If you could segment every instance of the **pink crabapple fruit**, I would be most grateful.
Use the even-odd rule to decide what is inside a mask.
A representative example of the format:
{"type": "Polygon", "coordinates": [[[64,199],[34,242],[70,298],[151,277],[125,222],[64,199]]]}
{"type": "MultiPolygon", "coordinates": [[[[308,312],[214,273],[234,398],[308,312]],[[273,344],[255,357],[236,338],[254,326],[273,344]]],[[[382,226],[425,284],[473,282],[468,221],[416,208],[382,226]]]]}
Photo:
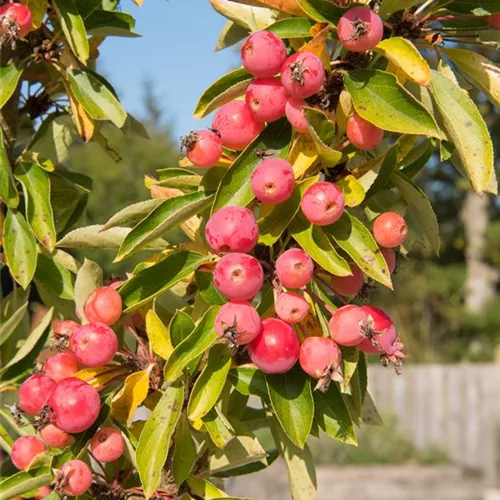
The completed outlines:
{"type": "Polygon", "coordinates": [[[250,357],[253,363],[262,371],[266,373],[284,373],[290,370],[295,364],[299,357],[300,345],[297,336],[290,325],[279,319],[271,318],[267,318],[262,321],[262,327],[257,337],[250,343],[248,348],[250,357]]]}
{"type": "Polygon", "coordinates": [[[290,123],[294,130],[300,133],[304,134],[309,132],[308,123],[306,118],[304,112],[303,108],[308,106],[308,104],[305,100],[292,97],[290,97],[287,102],[285,108],[285,112],[287,119],[290,123]]]}
{"type": "Polygon", "coordinates": [[[62,352],[49,357],[44,364],[44,373],[56,382],[64,379],[70,377],[79,370],[78,362],[75,356],[70,352],[62,352]]]}
{"type": "Polygon", "coordinates": [[[51,488],[48,486],[42,486],[42,487],[38,489],[38,491],[34,496],[34,500],[41,500],[45,498],[51,494],[52,492],[51,488]]]}
{"type": "Polygon", "coordinates": [[[285,115],[285,107],[289,96],[278,78],[257,78],[250,83],[247,89],[245,96],[246,102],[256,119],[261,122],[273,122],[285,115]]]}
{"type": "Polygon", "coordinates": [[[328,182],[318,182],[308,187],[301,200],[301,209],[308,221],[316,225],[322,226],[332,224],[338,220],[343,215],[345,203],[342,192],[335,184],[328,182]]]}
{"type": "Polygon", "coordinates": [[[121,433],[116,429],[107,427],[103,427],[97,431],[95,435],[92,438],[89,446],[92,454],[98,461],[106,463],[113,462],[122,456],[125,444],[121,433]]]}
{"type": "Polygon", "coordinates": [[[79,324],[71,320],[53,320],[52,324],[52,328],[55,334],[70,337],[75,330],[81,326],[79,324]]]}
{"type": "Polygon", "coordinates": [[[98,323],[91,323],[81,326],[78,331],[74,333],[70,341],[70,348],[80,363],[88,367],[103,366],[110,362],[116,354],[118,346],[118,340],[116,334],[111,328],[104,324],[98,323]]]}
{"type": "Polygon", "coordinates": [[[205,238],[210,248],[218,255],[229,252],[237,252],[246,253],[251,251],[257,243],[259,231],[254,215],[248,208],[237,206],[228,206],[215,211],[208,221],[205,228],[205,238]]]}
{"type": "Polygon", "coordinates": [[[275,205],[283,202],[289,199],[292,194],[294,186],[294,173],[290,164],[285,160],[278,158],[271,158],[263,161],[257,166],[252,175],[251,180],[251,184],[252,190],[256,198],[264,204],[275,205]]]}
{"type": "Polygon", "coordinates": [[[288,323],[299,323],[305,319],[309,311],[309,304],[303,296],[296,292],[281,292],[278,296],[275,302],[275,307],[276,315],[282,320],[288,323]]]}
{"type": "Polygon", "coordinates": [[[53,448],[59,448],[61,449],[66,447],[73,443],[74,439],[71,435],[52,424],[48,424],[41,429],[40,433],[41,437],[45,443],[49,446],[53,448]]]}
{"type": "Polygon", "coordinates": [[[46,445],[38,438],[34,436],[21,436],[13,443],[11,451],[11,459],[14,465],[20,470],[26,470],[37,456],[47,451],[46,445]]]}
{"type": "Polygon", "coordinates": [[[271,32],[267,31],[261,31],[252,34],[246,39],[241,48],[241,57],[243,65],[249,73],[259,78],[264,78],[271,77],[279,73],[282,64],[285,60],[287,56],[286,47],[284,43],[278,36],[271,32]]]}
{"type": "Polygon", "coordinates": [[[187,157],[196,167],[203,168],[209,168],[216,165],[222,155],[222,139],[218,134],[210,130],[202,130],[200,131],[192,131],[186,136],[182,138],[182,143],[186,150],[187,157]]]}
{"type": "Polygon", "coordinates": [[[354,346],[358,345],[366,338],[365,333],[365,329],[367,322],[367,313],[360,307],[350,304],[341,307],[334,312],[329,323],[329,329],[332,339],[339,344],[345,346],[354,346]]]}
{"type": "Polygon", "coordinates": [[[120,295],[114,288],[107,286],[96,288],[90,295],[89,295],[84,305],[84,313],[87,319],[91,323],[102,323],[106,325],[111,325],[118,321],[122,313],[122,300],[120,295]]]}
{"type": "Polygon", "coordinates": [[[48,399],[56,383],[53,379],[46,375],[42,374],[36,374],[31,376],[22,383],[19,389],[18,394],[19,405],[21,410],[31,415],[37,415],[42,410],[48,399]]]}
{"type": "Polygon", "coordinates": [[[364,52],[372,49],[383,39],[383,22],[379,15],[367,7],[357,7],[349,10],[343,14],[338,23],[337,32],[340,43],[348,50],[352,52],[364,52]]]}
{"type": "Polygon", "coordinates": [[[360,292],[363,287],[364,283],[364,275],[360,268],[353,264],[349,265],[352,275],[348,276],[332,276],[331,281],[331,286],[335,292],[340,295],[349,297],[356,296],[360,292]]]}
{"type": "Polygon", "coordinates": [[[214,283],[219,292],[226,297],[232,300],[248,300],[253,298],[258,292],[263,284],[264,276],[262,267],[258,260],[254,257],[243,253],[229,253],[222,257],[216,265],[213,272],[214,283]]]}
{"type": "Polygon", "coordinates": [[[61,486],[61,490],[66,494],[72,496],[76,496],[81,495],[89,489],[92,483],[92,471],[86,463],[80,460],[72,460],[65,463],[60,469],[58,473],[58,482],[61,486]]]}
{"type": "Polygon", "coordinates": [[[393,249],[381,247],[381,252],[387,264],[390,273],[392,274],[394,271],[396,267],[397,259],[396,254],[393,249]]]}
{"type": "Polygon", "coordinates": [[[282,253],[277,260],[275,266],[277,276],[280,282],[284,287],[297,289],[306,286],[310,281],[312,277],[314,269],[314,265],[313,262],[307,253],[300,249],[296,248],[292,248],[282,253]]]}
{"type": "Polygon", "coordinates": [[[301,99],[305,99],[319,92],[323,85],[325,74],[324,66],[320,58],[311,52],[304,51],[296,53],[286,59],[281,68],[281,82],[290,96],[301,99]]]}
{"type": "Polygon", "coordinates": [[[26,5],[19,3],[8,3],[0,7],[0,20],[1,18],[0,30],[1,34],[5,34],[13,36],[15,38],[25,38],[32,29],[32,14],[30,10],[26,5]]]}
{"type": "Polygon", "coordinates": [[[384,131],[356,114],[355,114],[347,121],[346,133],[348,138],[352,145],[361,150],[372,150],[379,146],[383,140],[384,136],[384,131]]]}
{"type": "Polygon", "coordinates": [[[264,128],[264,124],[255,118],[249,106],[242,100],[235,100],[225,104],[220,107],[215,116],[212,123],[212,128],[219,133],[224,147],[238,151],[242,151],[261,133],[264,128]]]}
{"type": "Polygon", "coordinates": [[[387,248],[393,248],[402,244],[405,240],[408,233],[408,227],[404,218],[396,212],[384,212],[375,219],[373,226],[373,234],[375,239],[380,246],[387,248]]]}
{"type": "Polygon", "coordinates": [[[253,340],[259,333],[261,326],[261,319],[255,308],[248,301],[230,301],[223,305],[217,315],[215,322],[215,327],[217,334],[221,337],[227,338],[231,344],[242,345],[247,344],[253,340]]]}

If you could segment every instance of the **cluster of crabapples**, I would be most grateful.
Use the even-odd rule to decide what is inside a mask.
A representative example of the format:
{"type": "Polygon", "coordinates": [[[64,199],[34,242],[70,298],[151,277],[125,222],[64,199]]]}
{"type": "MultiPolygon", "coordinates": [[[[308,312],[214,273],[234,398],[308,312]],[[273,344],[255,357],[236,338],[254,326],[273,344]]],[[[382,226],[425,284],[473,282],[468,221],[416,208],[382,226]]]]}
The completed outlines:
{"type": "MultiPolygon", "coordinates": [[[[53,328],[59,352],[46,358],[42,368],[21,383],[18,394],[18,410],[31,418],[40,436],[28,435],[17,438],[12,447],[11,460],[18,469],[27,470],[42,459],[52,449],[63,449],[75,442],[73,435],[87,430],[94,424],[100,412],[101,404],[99,393],[92,385],[74,376],[81,368],[107,365],[116,356],[118,345],[117,336],[110,326],[117,322],[122,313],[122,300],[116,289],[120,282],[116,282],[110,286],[97,288],[88,297],[84,306],[84,314],[88,323],[81,325],[70,320],[54,321],[53,328]]],[[[90,487],[93,477],[90,467],[82,460],[72,460],[63,464],[58,471],[54,489],[66,495],[81,495],[90,487]]],[[[117,461],[124,452],[124,441],[120,431],[111,427],[100,427],[89,442],[89,455],[94,459],[104,463],[117,461]]]]}

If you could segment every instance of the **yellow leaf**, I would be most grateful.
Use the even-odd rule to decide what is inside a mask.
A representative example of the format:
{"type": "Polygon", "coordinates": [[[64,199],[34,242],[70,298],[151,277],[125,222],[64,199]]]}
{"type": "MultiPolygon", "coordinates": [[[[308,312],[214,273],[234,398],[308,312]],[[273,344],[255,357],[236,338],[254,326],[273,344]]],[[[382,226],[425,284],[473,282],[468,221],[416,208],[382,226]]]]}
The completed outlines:
{"type": "Polygon", "coordinates": [[[312,40],[302,46],[298,51],[304,51],[313,53],[319,57],[322,61],[324,66],[328,71],[330,68],[330,58],[327,43],[326,44],[327,37],[330,31],[330,25],[327,23],[319,23],[312,27],[311,32],[314,36],[312,40]]]}
{"type": "Polygon", "coordinates": [[[336,183],[342,191],[346,205],[350,207],[354,207],[360,205],[364,199],[365,195],[365,192],[363,187],[353,175],[348,175],[341,179],[336,183]]]}
{"type": "Polygon", "coordinates": [[[116,420],[128,423],[131,419],[136,409],[141,405],[148,395],[149,383],[149,376],[151,368],[150,366],[147,370],[136,372],[128,376],[125,381],[124,385],[113,401],[111,407],[111,414],[116,420]]]}
{"type": "Polygon", "coordinates": [[[288,156],[288,161],[292,166],[296,180],[297,179],[301,178],[304,174],[318,159],[318,154],[313,141],[308,134],[299,134],[293,144],[288,156]]]}
{"type": "Polygon", "coordinates": [[[323,334],[321,327],[318,322],[312,311],[312,306],[307,315],[304,320],[297,324],[298,335],[301,343],[307,338],[313,336],[322,336],[323,334]]]}
{"type": "Polygon", "coordinates": [[[342,90],[339,97],[339,101],[336,110],[336,116],[337,132],[342,135],[345,133],[348,119],[354,114],[354,109],[351,96],[346,90],[342,90]]]}
{"type": "MultiPolygon", "coordinates": [[[[228,168],[231,166],[235,159],[227,156],[222,156],[214,166],[228,168]]],[[[195,167],[193,163],[186,157],[183,157],[179,162],[179,166],[183,168],[193,168],[195,167]]]]}
{"type": "Polygon", "coordinates": [[[143,0],[132,0],[134,3],[140,7],[143,5],[143,0]]]}
{"type": "Polygon", "coordinates": [[[72,376],[83,380],[94,387],[98,387],[105,384],[114,378],[125,374],[129,371],[127,369],[119,365],[108,365],[106,366],[92,367],[81,370],[72,376]]]}
{"type": "Polygon", "coordinates": [[[151,308],[147,313],[145,318],[146,320],[146,328],[147,334],[154,352],[165,360],[168,360],[174,348],[171,342],[168,328],[164,325],[156,313],[151,308]]]}
{"type": "Polygon", "coordinates": [[[84,140],[87,144],[91,139],[95,130],[95,123],[85,110],[81,104],[74,98],[72,94],[68,92],[68,94],[74,118],[78,133],[84,140]]]}

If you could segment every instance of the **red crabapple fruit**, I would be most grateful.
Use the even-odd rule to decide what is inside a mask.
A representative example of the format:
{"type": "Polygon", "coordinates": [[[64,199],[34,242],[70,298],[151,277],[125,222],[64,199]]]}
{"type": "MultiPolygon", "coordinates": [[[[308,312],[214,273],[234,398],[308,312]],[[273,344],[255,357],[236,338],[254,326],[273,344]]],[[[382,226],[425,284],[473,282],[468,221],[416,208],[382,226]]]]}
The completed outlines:
{"type": "Polygon", "coordinates": [[[317,182],[309,187],[305,192],[301,201],[301,209],[308,221],[313,224],[321,226],[331,224],[337,221],[342,215],[344,211],[344,198],[341,190],[335,184],[328,182],[317,182]]]}
{"type": "Polygon", "coordinates": [[[47,402],[52,411],[53,417],[53,423],[60,429],[69,433],[76,433],[81,432],[91,427],[97,418],[99,413],[101,404],[98,392],[95,388],[83,381],[75,377],[71,377],[58,382],[54,387],[47,402]]]}
{"type": "Polygon", "coordinates": [[[123,280],[117,280],[119,281],[115,281],[108,285],[108,286],[114,290],[115,290],[124,284],[126,282],[123,280]]]}
{"type": "Polygon", "coordinates": [[[40,374],[36,374],[31,376],[22,383],[19,389],[18,394],[19,405],[21,410],[31,415],[37,415],[42,410],[48,399],[52,390],[56,383],[53,379],[46,375],[40,374]]]}
{"type": "Polygon", "coordinates": [[[257,243],[259,230],[254,215],[248,208],[237,206],[228,206],[217,210],[210,218],[206,225],[205,232],[205,237],[208,244],[213,251],[218,254],[222,254],[230,252],[236,252],[247,253],[251,251],[257,243]]]}
{"type": "Polygon", "coordinates": [[[337,31],[340,43],[348,50],[354,52],[364,52],[372,49],[382,40],[383,34],[383,23],[379,15],[367,7],[357,7],[347,11],[340,19],[338,24],[337,31]]]}
{"type": "Polygon", "coordinates": [[[261,122],[273,122],[285,115],[285,107],[289,96],[278,78],[257,78],[250,83],[247,89],[245,97],[246,102],[256,119],[261,122]]]}
{"type": "Polygon", "coordinates": [[[332,276],[331,281],[331,286],[335,292],[340,295],[349,297],[356,296],[360,292],[363,287],[364,283],[364,275],[360,268],[354,264],[350,264],[349,266],[353,275],[347,276],[332,276]]]}
{"type": "Polygon", "coordinates": [[[51,488],[48,486],[41,486],[43,487],[39,488],[37,492],[34,496],[34,500],[41,500],[45,498],[51,494],[52,492],[51,488]]]}
{"type": "Polygon", "coordinates": [[[107,427],[103,427],[97,431],[97,432],[92,438],[90,444],[90,450],[92,454],[98,461],[106,463],[109,462],[113,462],[122,456],[125,444],[121,433],[116,429],[107,427]]]}
{"type": "Polygon", "coordinates": [[[230,301],[222,306],[215,320],[215,327],[217,334],[221,337],[227,338],[231,344],[243,345],[252,341],[259,333],[261,326],[261,319],[255,308],[248,301],[230,301]]]}
{"type": "Polygon", "coordinates": [[[52,328],[55,334],[59,335],[68,336],[68,337],[72,335],[73,331],[74,331],[81,326],[72,320],[54,320],[52,323],[52,328]]]}
{"type": "Polygon", "coordinates": [[[196,167],[203,168],[209,168],[216,165],[222,155],[222,139],[218,134],[210,130],[202,130],[200,131],[192,131],[186,136],[182,138],[182,144],[186,151],[187,157],[196,167]]]}
{"type": "Polygon", "coordinates": [[[406,238],[408,231],[408,227],[404,218],[396,212],[384,212],[375,219],[373,226],[373,234],[375,239],[380,246],[388,248],[393,248],[402,244],[406,238]]]}
{"type": "Polygon", "coordinates": [[[263,161],[257,166],[252,175],[251,180],[251,184],[252,190],[256,198],[264,204],[275,205],[283,202],[289,199],[292,194],[294,186],[294,173],[290,164],[285,160],[277,158],[271,158],[263,161]]]}
{"type": "Polygon", "coordinates": [[[74,355],[70,352],[61,352],[50,357],[45,361],[44,368],[44,373],[56,382],[72,376],[72,375],[78,371],[79,367],[78,362],[74,355]]]}
{"type": "Polygon", "coordinates": [[[500,28],[500,13],[496,13],[486,17],[486,21],[488,24],[489,25],[495,29],[499,30],[500,28]]]}
{"type": "Polygon", "coordinates": [[[302,250],[297,248],[292,248],[282,253],[278,258],[275,265],[277,277],[282,285],[287,288],[301,288],[307,285],[310,281],[312,277],[314,269],[314,265],[308,254],[302,250]]]}
{"type": "Polygon", "coordinates": [[[72,460],[65,463],[64,464],[59,471],[58,476],[58,481],[61,486],[61,490],[66,494],[72,496],[76,496],[81,495],[87,491],[90,487],[93,479],[91,470],[87,464],[80,460],[72,460]]]}
{"type": "Polygon", "coordinates": [[[20,3],[6,3],[0,9],[0,31],[2,35],[8,35],[14,38],[25,38],[32,29],[32,14],[30,10],[27,6],[20,3]]]}
{"type": "Polygon", "coordinates": [[[89,323],[81,327],[72,337],[70,341],[70,348],[80,363],[88,367],[101,366],[105,365],[111,361],[116,354],[118,346],[118,340],[116,334],[111,328],[104,324],[98,323],[89,323]]]}
{"type": "Polygon", "coordinates": [[[287,119],[290,123],[294,130],[300,133],[309,133],[308,123],[304,113],[303,108],[309,104],[305,100],[292,97],[290,97],[287,102],[285,108],[285,112],[287,119]]]}
{"type": "Polygon", "coordinates": [[[262,78],[271,77],[279,73],[282,64],[288,56],[284,42],[278,36],[271,32],[267,31],[262,31],[251,34],[244,42],[241,49],[241,57],[243,65],[249,73],[257,77],[262,78]]]}
{"type": "Polygon", "coordinates": [[[311,52],[304,51],[294,54],[286,59],[281,68],[281,82],[290,96],[301,99],[307,98],[319,92],[323,85],[325,73],[324,67],[321,59],[311,52]]]}
{"type": "Polygon", "coordinates": [[[396,260],[397,262],[396,254],[393,249],[381,247],[381,252],[387,264],[390,273],[392,274],[394,271],[396,267],[396,260]]]}
{"type": "Polygon", "coordinates": [[[214,269],[214,284],[221,294],[232,300],[248,300],[253,298],[258,292],[262,286],[264,278],[262,266],[255,257],[241,253],[229,253],[222,257],[216,265],[214,269]]]}
{"type": "Polygon", "coordinates": [[[303,296],[296,292],[282,292],[277,298],[275,302],[275,310],[278,317],[282,320],[288,323],[298,323],[304,320],[308,313],[309,309],[309,304],[303,296]]]}
{"type": "Polygon", "coordinates": [[[242,100],[234,100],[223,105],[217,112],[212,123],[212,128],[220,134],[223,146],[230,149],[238,151],[242,151],[261,133],[264,128],[264,124],[255,118],[249,106],[242,100]]]}
{"type": "Polygon", "coordinates": [[[365,332],[367,321],[367,314],[362,308],[355,305],[346,305],[338,309],[334,312],[329,324],[329,329],[332,339],[340,345],[349,346],[359,345],[366,337],[365,332]]]}
{"type": "Polygon", "coordinates": [[[112,325],[119,319],[122,313],[122,300],[120,295],[113,287],[104,286],[96,289],[89,295],[84,305],[84,312],[85,316],[90,323],[102,323],[106,325],[112,325]]]}
{"type": "Polygon", "coordinates": [[[51,447],[61,449],[66,447],[74,442],[74,439],[71,435],[52,424],[49,424],[42,428],[40,432],[41,437],[46,444],[51,447]]]}
{"type": "Polygon", "coordinates": [[[13,443],[11,451],[11,459],[14,465],[20,470],[26,470],[37,456],[45,452],[46,448],[45,444],[38,438],[34,436],[21,436],[13,443]]]}
{"type": "Polygon", "coordinates": [[[371,123],[365,120],[355,113],[354,115],[348,119],[346,131],[347,136],[352,145],[361,150],[372,150],[379,146],[383,140],[384,135],[384,131],[371,123]]]}
{"type": "Polygon", "coordinates": [[[290,370],[295,364],[299,357],[300,345],[297,336],[290,325],[279,319],[271,318],[267,318],[262,321],[262,327],[257,337],[250,343],[248,348],[251,360],[260,370],[266,373],[284,373],[290,370]]]}

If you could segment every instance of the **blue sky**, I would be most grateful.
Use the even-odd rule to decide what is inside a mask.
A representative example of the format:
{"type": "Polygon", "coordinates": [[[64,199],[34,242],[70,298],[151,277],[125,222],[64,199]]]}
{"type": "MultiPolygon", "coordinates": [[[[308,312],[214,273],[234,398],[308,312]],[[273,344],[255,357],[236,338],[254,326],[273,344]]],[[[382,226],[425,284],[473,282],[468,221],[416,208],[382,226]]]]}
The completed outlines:
{"type": "Polygon", "coordinates": [[[213,51],[220,31],[226,20],[212,9],[209,0],[146,0],[140,9],[130,0],[122,3],[123,10],[132,14],[137,19],[136,30],[143,38],[107,38],[100,48],[100,71],[105,74],[116,89],[126,109],[137,117],[141,116],[143,108],[142,103],[144,81],[149,78],[153,81],[155,92],[164,108],[174,127],[174,133],[178,136],[200,127],[200,122],[192,118],[192,113],[198,98],[207,86],[239,63],[236,51],[230,48],[219,52],[213,51]]]}

